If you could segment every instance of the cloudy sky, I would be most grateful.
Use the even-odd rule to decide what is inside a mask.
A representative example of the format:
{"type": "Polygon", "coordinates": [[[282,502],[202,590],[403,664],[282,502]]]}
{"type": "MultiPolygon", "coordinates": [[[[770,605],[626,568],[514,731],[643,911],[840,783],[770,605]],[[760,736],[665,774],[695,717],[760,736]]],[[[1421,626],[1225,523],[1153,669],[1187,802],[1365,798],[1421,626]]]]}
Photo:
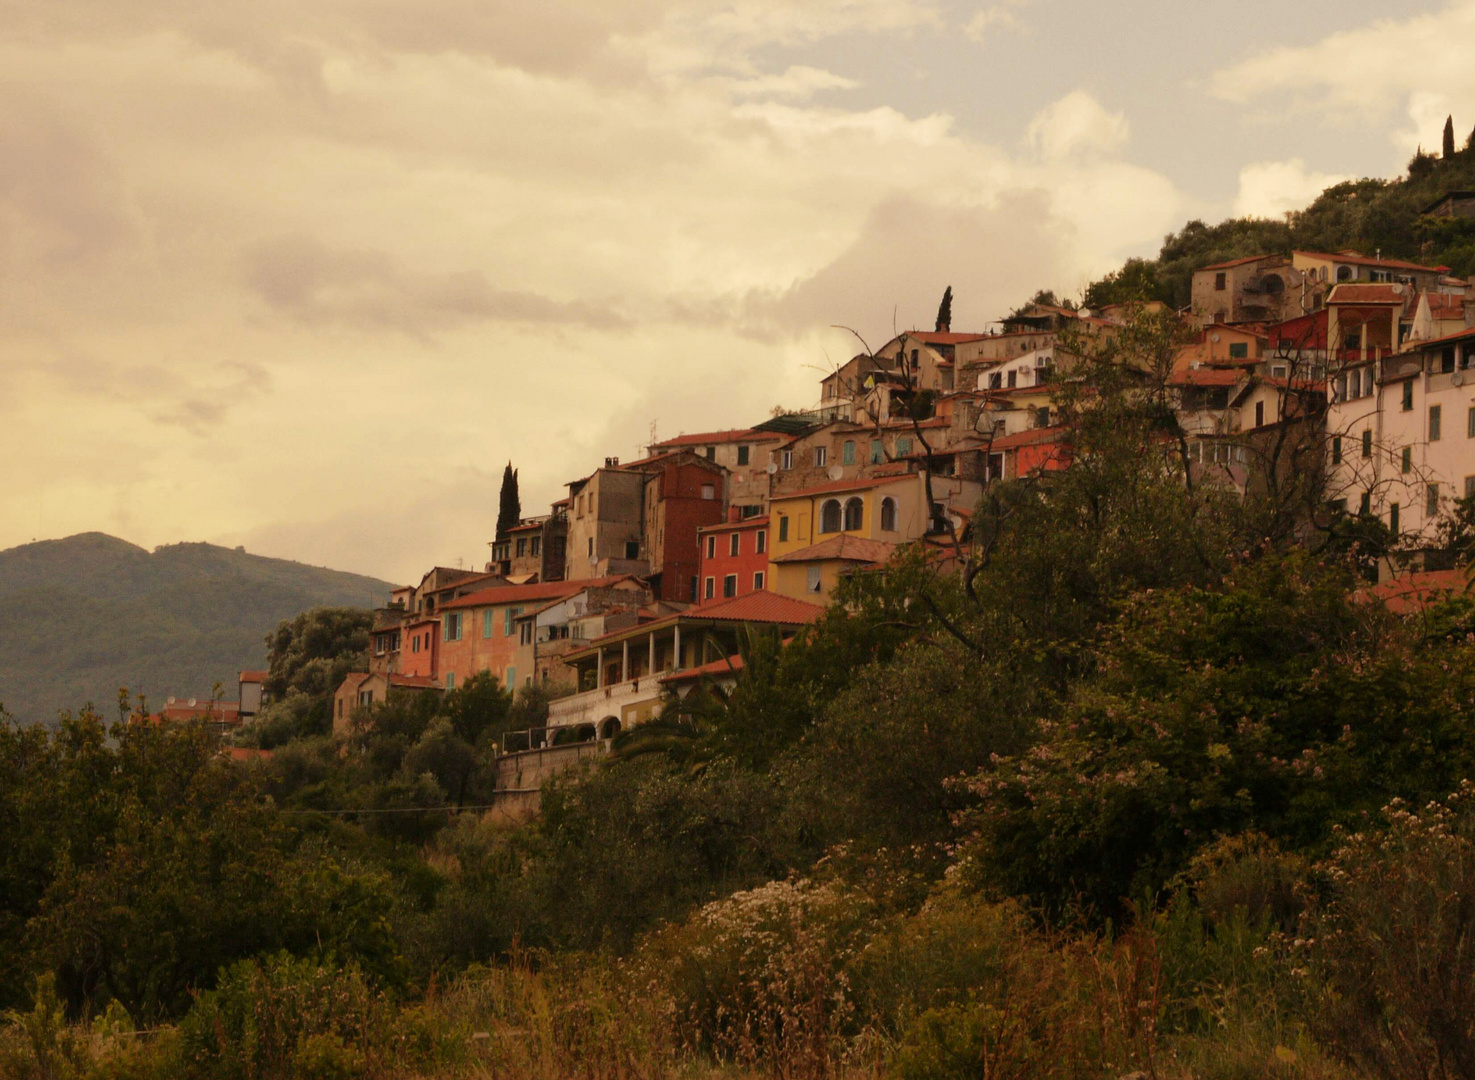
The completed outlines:
{"type": "Polygon", "coordinates": [[[981,328],[1041,286],[1069,294],[1192,217],[1282,213],[1344,175],[1394,176],[1418,144],[1435,145],[1449,111],[1463,136],[1475,123],[1475,0],[1404,0],[1391,20],[1383,0],[1302,7],[1261,0],[1217,6],[1142,0],[540,0],[0,0],[0,547],[98,529],[147,546],[193,538],[407,581],[431,564],[484,561],[504,462],[520,467],[525,512],[536,512],[606,455],[633,456],[649,436],[755,423],[777,405],[813,405],[821,370],[855,351],[841,323],[880,343],[892,330],[930,324],[944,285],[955,287],[955,329],[981,328]]]}

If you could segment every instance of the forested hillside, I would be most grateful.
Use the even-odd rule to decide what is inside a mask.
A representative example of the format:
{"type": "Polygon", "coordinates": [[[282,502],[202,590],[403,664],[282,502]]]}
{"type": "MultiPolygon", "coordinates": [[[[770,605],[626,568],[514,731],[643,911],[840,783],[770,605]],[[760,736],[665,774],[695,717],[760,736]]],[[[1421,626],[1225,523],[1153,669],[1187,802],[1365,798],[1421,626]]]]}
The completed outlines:
{"type": "Polygon", "coordinates": [[[265,636],[282,620],[314,606],[369,607],[383,603],[390,585],[375,579],[198,543],[176,544],[149,551],[98,532],[0,550],[0,703],[23,722],[54,720],[58,710],[91,702],[110,711],[120,686],[143,692],[157,705],[169,694],[206,696],[217,679],[227,685],[227,698],[236,695],[233,681],[240,670],[265,665],[265,636]]]}
{"type": "Polygon", "coordinates": [[[1449,191],[1475,189],[1475,136],[1447,157],[1420,153],[1410,162],[1406,176],[1389,180],[1363,178],[1329,187],[1305,209],[1291,214],[1284,220],[1231,218],[1212,226],[1196,219],[1165,239],[1157,259],[1130,259],[1121,269],[1088,286],[1083,302],[1088,308],[1132,300],[1161,300],[1181,309],[1189,304],[1192,272],[1199,267],[1246,256],[1302,250],[1333,252],[1347,249],[1433,265],[1447,265],[1455,275],[1475,275],[1475,219],[1434,219],[1420,213],[1449,191]]]}

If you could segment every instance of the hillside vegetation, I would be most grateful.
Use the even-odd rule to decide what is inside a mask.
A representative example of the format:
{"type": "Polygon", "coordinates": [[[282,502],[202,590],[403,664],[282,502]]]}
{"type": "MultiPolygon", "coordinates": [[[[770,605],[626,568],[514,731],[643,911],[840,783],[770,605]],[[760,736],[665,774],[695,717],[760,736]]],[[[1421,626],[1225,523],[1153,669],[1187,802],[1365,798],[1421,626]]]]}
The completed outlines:
{"type": "Polygon", "coordinates": [[[59,710],[91,702],[106,712],[112,709],[120,687],[146,694],[153,705],[161,705],[167,695],[207,697],[217,679],[225,684],[227,698],[235,698],[234,680],[240,670],[265,666],[266,636],[282,620],[317,606],[369,608],[383,603],[390,585],[372,578],[263,557],[202,543],[163,546],[152,552],[98,532],[0,550],[0,703],[23,722],[54,721],[59,710]]]}
{"type": "Polygon", "coordinates": [[[1475,189],[1475,135],[1448,159],[1421,153],[1410,162],[1407,175],[1390,180],[1364,178],[1329,187],[1305,209],[1291,213],[1283,220],[1231,218],[1212,226],[1196,219],[1165,238],[1157,259],[1130,259],[1120,270],[1089,286],[1083,301],[1088,308],[1133,300],[1162,300],[1180,309],[1189,305],[1192,273],[1199,267],[1246,256],[1303,250],[1331,252],[1352,248],[1365,254],[1446,266],[1457,276],[1475,275],[1475,219],[1436,220],[1420,213],[1449,191],[1475,189]]]}

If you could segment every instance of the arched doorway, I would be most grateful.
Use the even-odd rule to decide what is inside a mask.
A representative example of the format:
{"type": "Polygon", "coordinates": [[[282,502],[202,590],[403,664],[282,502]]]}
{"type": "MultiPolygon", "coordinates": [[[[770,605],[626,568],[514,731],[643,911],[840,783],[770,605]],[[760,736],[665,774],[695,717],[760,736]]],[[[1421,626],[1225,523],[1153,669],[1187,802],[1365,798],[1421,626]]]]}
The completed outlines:
{"type": "Polygon", "coordinates": [[[616,717],[608,717],[599,724],[599,735],[601,739],[612,739],[620,733],[621,729],[621,723],[616,717]]]}

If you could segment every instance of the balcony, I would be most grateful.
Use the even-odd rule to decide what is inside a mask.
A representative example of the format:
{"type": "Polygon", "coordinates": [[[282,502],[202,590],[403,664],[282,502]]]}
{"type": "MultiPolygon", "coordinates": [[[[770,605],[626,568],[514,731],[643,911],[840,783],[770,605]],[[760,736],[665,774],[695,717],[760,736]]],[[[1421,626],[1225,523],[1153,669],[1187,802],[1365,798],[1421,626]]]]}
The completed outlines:
{"type": "Polygon", "coordinates": [[[628,726],[626,722],[630,709],[640,714],[639,719],[645,719],[659,711],[651,708],[652,703],[658,702],[662,691],[659,672],[626,681],[579,693],[553,701],[549,704],[548,728],[561,728],[586,724],[595,726],[602,738],[607,736],[602,724],[611,717],[620,722],[621,728],[628,726]]]}

